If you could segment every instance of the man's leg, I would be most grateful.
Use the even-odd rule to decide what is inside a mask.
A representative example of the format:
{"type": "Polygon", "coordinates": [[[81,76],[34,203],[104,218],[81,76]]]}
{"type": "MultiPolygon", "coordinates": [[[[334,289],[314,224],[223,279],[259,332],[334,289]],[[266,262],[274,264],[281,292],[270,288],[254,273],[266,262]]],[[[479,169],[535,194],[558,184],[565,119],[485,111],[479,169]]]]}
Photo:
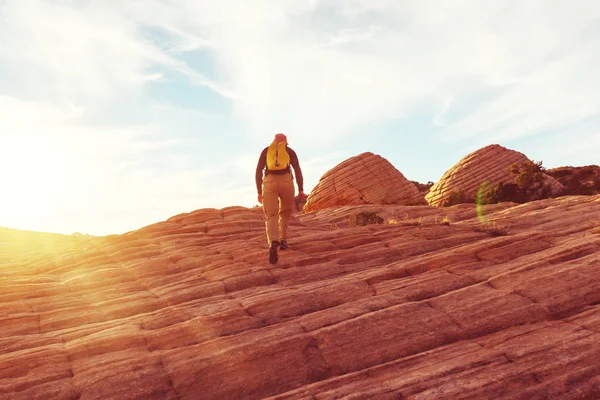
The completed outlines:
{"type": "Polygon", "coordinates": [[[281,176],[279,188],[280,203],[279,206],[279,241],[283,240],[287,240],[287,231],[290,217],[293,211],[294,205],[294,192],[295,190],[292,176],[287,174],[281,176]]]}
{"type": "Polygon", "coordinates": [[[263,209],[265,217],[266,234],[269,245],[274,241],[279,241],[278,222],[277,217],[279,205],[278,202],[277,183],[275,180],[273,175],[269,175],[264,178],[262,187],[263,203],[263,209]]]}

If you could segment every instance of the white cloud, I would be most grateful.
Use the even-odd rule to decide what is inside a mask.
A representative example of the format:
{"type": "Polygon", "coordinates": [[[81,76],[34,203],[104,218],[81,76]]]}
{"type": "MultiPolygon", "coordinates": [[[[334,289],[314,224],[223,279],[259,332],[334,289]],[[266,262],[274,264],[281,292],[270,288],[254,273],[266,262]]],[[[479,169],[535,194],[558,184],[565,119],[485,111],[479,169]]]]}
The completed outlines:
{"type": "Polygon", "coordinates": [[[125,99],[130,100],[131,106],[144,101],[143,86],[149,81],[163,80],[163,72],[157,72],[156,67],[188,75],[192,84],[209,87],[219,93],[230,94],[226,90],[189,68],[169,51],[162,48],[147,37],[142,22],[131,17],[121,3],[82,3],[74,1],[10,0],[2,2],[0,29],[0,67],[3,73],[0,79],[0,166],[3,195],[0,201],[0,225],[68,233],[76,231],[104,234],[133,229],[180,212],[214,203],[219,179],[210,168],[190,167],[186,157],[170,151],[172,147],[182,144],[182,139],[168,131],[157,131],[168,123],[157,126],[151,117],[143,124],[113,122],[110,115],[100,113],[101,107],[109,109],[125,99]],[[170,166],[164,171],[154,166],[155,161],[170,166]],[[100,123],[90,120],[91,115],[106,118],[100,123]]]}
{"type": "Polygon", "coordinates": [[[207,199],[215,200],[212,195],[219,179],[212,168],[185,169],[186,161],[168,153],[158,157],[171,165],[172,171],[163,173],[147,165],[148,153],[182,143],[177,139],[157,139],[149,126],[114,128],[84,126],[80,124],[80,113],[69,105],[61,106],[16,100],[0,96],[0,179],[4,193],[0,198],[0,225],[65,233],[84,231],[96,234],[104,234],[133,229],[155,221],[163,220],[183,210],[195,210],[207,199]]]}
{"type": "Polygon", "coordinates": [[[598,108],[599,94],[590,88],[598,87],[597,61],[598,31],[595,38],[587,38],[589,28],[600,15],[600,6],[593,0],[559,5],[541,1],[524,2],[500,1],[485,5],[472,1],[368,1],[338,2],[197,2],[185,9],[190,36],[197,30],[210,33],[210,41],[223,68],[227,72],[225,84],[240,95],[234,100],[238,111],[259,132],[271,132],[285,127],[312,139],[334,142],[350,130],[382,118],[409,115],[424,104],[440,103],[440,99],[453,98],[452,104],[442,101],[443,113],[468,105],[470,113],[462,119],[445,121],[448,130],[442,136],[454,139],[469,138],[487,132],[493,140],[512,139],[559,125],[571,124],[594,113],[598,108]],[[499,98],[479,105],[477,94],[496,90],[501,93],[499,98]],[[464,83],[474,78],[480,83],[473,93],[464,93],[464,83]]]}
{"type": "MultiPolygon", "coordinates": [[[[4,156],[2,168],[10,170],[27,158],[30,163],[4,179],[15,192],[29,195],[3,198],[2,208],[27,207],[32,223],[48,215],[47,229],[57,230],[62,217],[74,231],[79,218],[91,218],[90,208],[108,216],[118,215],[122,222],[108,221],[97,231],[132,229],[149,221],[206,205],[254,204],[253,177],[257,154],[234,161],[238,176],[249,183],[243,186],[207,166],[190,168],[189,157],[172,149],[186,144],[177,132],[180,123],[190,125],[197,119],[173,104],[154,104],[145,97],[145,86],[159,82],[167,86],[174,75],[187,77],[189,85],[208,89],[230,102],[234,110],[230,120],[236,120],[253,143],[282,130],[315,152],[301,159],[308,191],[325,171],[349,156],[344,140],[352,132],[383,120],[406,118],[422,112],[431,114],[431,124],[438,126],[441,140],[463,140],[470,149],[493,142],[512,142],[546,132],[559,131],[545,138],[550,159],[560,160],[559,153],[590,156],[600,148],[598,126],[600,74],[595,70],[600,62],[600,3],[594,0],[563,2],[501,0],[484,4],[476,0],[419,1],[399,0],[215,1],[147,0],[143,2],[54,0],[0,0],[0,139],[4,156]],[[123,104],[123,115],[138,105],[147,114],[132,123],[111,121],[111,115],[100,111],[123,104]],[[195,52],[211,55],[217,75],[213,76],[184,60],[195,52]],[[151,167],[154,160],[172,166],[168,172],[151,167]],[[106,119],[92,124],[90,115],[106,119]]],[[[0,221],[16,221],[7,210],[0,221]]]]}
{"type": "Polygon", "coordinates": [[[91,6],[82,8],[74,8],[64,4],[34,0],[27,1],[7,1],[4,10],[5,20],[0,31],[0,42],[4,50],[2,57],[15,68],[19,68],[18,73],[24,84],[29,84],[28,93],[35,93],[37,88],[53,96],[69,97],[80,94],[99,96],[109,96],[114,94],[117,89],[141,79],[145,67],[144,58],[153,58],[151,49],[142,42],[138,41],[135,26],[126,20],[115,10],[95,8],[91,6]]]}

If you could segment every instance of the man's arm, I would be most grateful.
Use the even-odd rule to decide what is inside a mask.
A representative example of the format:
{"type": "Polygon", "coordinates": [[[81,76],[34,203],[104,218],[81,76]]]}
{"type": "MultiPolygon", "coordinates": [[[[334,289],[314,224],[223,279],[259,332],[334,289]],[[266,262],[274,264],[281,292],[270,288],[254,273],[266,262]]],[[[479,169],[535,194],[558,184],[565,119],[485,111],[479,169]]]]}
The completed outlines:
{"type": "Polygon", "coordinates": [[[303,193],[304,192],[303,187],[303,177],[301,169],[297,155],[295,151],[289,148],[288,148],[290,156],[290,163],[292,166],[294,170],[294,175],[295,175],[298,187],[299,193],[303,193]]]}
{"type": "Polygon", "coordinates": [[[255,178],[258,195],[262,193],[263,172],[266,166],[266,156],[268,148],[265,148],[261,153],[257,165],[255,178]]]}

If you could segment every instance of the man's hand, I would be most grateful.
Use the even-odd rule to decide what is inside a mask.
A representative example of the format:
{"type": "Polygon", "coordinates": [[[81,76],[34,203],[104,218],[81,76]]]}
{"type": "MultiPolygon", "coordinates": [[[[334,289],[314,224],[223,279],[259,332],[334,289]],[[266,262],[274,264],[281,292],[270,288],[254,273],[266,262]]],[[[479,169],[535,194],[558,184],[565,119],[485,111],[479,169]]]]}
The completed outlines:
{"type": "Polygon", "coordinates": [[[258,200],[259,204],[262,204],[262,200],[263,198],[262,193],[259,193],[258,196],[258,200]]]}

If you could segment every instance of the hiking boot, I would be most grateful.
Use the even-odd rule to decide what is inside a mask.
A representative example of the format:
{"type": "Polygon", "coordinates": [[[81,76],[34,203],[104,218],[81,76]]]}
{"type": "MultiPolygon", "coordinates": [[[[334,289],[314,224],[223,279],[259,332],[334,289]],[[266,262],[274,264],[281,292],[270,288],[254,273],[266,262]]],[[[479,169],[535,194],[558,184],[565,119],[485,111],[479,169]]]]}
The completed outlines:
{"type": "Polygon", "coordinates": [[[270,246],[269,255],[269,262],[272,264],[276,264],[278,260],[278,253],[277,253],[279,245],[279,242],[275,241],[273,241],[270,246]]]}
{"type": "Polygon", "coordinates": [[[280,249],[282,250],[286,250],[289,246],[288,247],[287,242],[285,239],[280,241],[280,249]]]}

